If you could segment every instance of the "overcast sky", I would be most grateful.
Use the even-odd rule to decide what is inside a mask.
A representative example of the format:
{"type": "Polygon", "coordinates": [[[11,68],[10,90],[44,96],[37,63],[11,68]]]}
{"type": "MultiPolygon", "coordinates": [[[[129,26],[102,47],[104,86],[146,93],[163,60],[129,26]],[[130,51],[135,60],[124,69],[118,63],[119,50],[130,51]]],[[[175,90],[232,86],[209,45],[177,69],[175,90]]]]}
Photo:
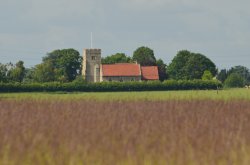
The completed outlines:
{"type": "Polygon", "coordinates": [[[236,65],[243,65],[250,68],[250,0],[143,0],[0,0],[0,63],[15,62],[22,59],[27,67],[33,66],[41,62],[42,57],[54,49],[73,48],[77,50],[81,53],[84,48],[90,48],[90,34],[92,31],[94,40],[93,44],[95,48],[101,48],[103,56],[121,52],[131,56],[136,48],[143,46],[147,46],[154,50],[156,58],[162,58],[168,65],[171,61],[178,51],[184,49],[201,53],[205,55],[215,62],[218,68],[229,68],[236,65]]]}

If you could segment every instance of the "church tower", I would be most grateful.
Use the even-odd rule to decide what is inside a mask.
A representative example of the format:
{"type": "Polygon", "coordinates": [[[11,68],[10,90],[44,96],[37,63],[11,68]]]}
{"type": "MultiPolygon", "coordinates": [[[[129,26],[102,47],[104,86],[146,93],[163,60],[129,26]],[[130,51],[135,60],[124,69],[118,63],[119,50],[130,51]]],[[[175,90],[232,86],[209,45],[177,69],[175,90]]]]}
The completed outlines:
{"type": "Polygon", "coordinates": [[[89,82],[100,82],[100,76],[101,58],[101,49],[84,49],[83,56],[82,74],[86,81],[89,82]]]}

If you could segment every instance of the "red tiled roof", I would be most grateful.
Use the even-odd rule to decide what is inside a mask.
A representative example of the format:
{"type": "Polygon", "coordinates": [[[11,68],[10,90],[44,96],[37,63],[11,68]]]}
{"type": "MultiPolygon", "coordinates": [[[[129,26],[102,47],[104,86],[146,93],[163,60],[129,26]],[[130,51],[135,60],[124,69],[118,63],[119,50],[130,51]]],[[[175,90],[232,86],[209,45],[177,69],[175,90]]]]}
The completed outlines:
{"type": "Polygon", "coordinates": [[[139,64],[127,63],[118,63],[116,64],[102,64],[102,70],[103,76],[141,76],[140,70],[140,66],[139,64]]]}
{"type": "Polygon", "coordinates": [[[141,68],[142,76],[142,80],[159,80],[158,67],[156,66],[142,66],[141,68]]]}

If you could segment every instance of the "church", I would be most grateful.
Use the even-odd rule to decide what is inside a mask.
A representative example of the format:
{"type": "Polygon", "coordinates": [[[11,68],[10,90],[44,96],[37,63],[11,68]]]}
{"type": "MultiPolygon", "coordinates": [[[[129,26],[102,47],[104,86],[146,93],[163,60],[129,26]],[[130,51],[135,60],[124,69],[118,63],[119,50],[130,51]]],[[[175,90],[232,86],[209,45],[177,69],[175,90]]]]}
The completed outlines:
{"type": "Polygon", "coordinates": [[[101,64],[101,49],[84,49],[83,55],[82,74],[86,81],[89,82],[101,82],[106,81],[110,82],[115,81],[119,82],[132,81],[146,81],[159,80],[158,67],[156,66],[141,66],[140,64],[134,63],[127,63],[105,64],[101,64]]]}

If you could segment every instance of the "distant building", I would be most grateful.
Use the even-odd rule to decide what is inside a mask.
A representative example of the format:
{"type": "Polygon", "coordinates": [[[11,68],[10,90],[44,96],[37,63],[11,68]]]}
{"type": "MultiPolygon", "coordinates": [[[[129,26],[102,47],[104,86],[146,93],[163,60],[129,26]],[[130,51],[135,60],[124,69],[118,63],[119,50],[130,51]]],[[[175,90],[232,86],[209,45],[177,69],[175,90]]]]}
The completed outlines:
{"type": "Polygon", "coordinates": [[[119,82],[128,81],[140,81],[145,80],[143,81],[154,80],[159,80],[158,67],[156,66],[141,66],[140,64],[132,63],[128,63],[106,64],[101,64],[101,49],[84,49],[83,56],[83,61],[82,74],[87,82],[92,82],[113,81],[121,81],[119,82]]]}

